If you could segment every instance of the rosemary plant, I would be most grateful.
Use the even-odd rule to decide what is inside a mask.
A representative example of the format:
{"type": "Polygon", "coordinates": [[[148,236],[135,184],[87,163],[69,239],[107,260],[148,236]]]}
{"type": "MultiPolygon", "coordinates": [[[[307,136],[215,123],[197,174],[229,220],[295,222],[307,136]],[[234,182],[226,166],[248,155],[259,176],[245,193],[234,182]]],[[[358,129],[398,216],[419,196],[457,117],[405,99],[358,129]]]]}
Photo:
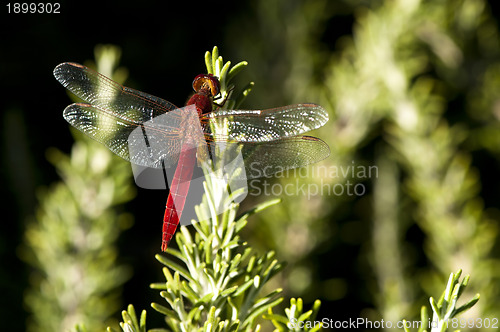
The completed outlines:
{"type": "MultiPolygon", "coordinates": [[[[479,323],[484,326],[484,319],[477,320],[460,320],[455,318],[461,313],[473,307],[479,300],[480,297],[478,293],[470,300],[466,303],[457,307],[457,302],[459,298],[463,293],[469,282],[469,275],[465,276],[461,281],[460,278],[462,271],[460,270],[455,273],[451,273],[446,287],[437,303],[433,297],[430,297],[430,303],[433,314],[432,320],[429,320],[427,307],[422,306],[421,311],[421,320],[419,324],[418,332],[430,331],[433,332],[442,332],[450,330],[457,331],[461,328],[482,328],[479,323]]],[[[410,332],[408,326],[412,326],[404,319],[404,331],[410,332]]]]}
{"type": "MultiPolygon", "coordinates": [[[[267,103],[302,100],[318,100],[333,111],[329,125],[321,129],[335,156],[324,162],[328,166],[365,162],[378,167],[380,176],[371,179],[375,190],[363,197],[317,195],[312,202],[301,203],[303,198],[298,196],[293,204],[284,204],[263,215],[259,227],[271,235],[262,240],[256,239],[254,243],[274,241],[273,246],[291,265],[289,272],[278,284],[298,296],[324,296],[331,311],[342,308],[341,299],[353,301],[352,294],[329,285],[348,285],[371,297],[369,308],[373,308],[385,319],[395,321],[413,311],[419,297],[439,291],[437,280],[460,268],[474,272],[474,287],[485,295],[471,313],[478,317],[487,317],[498,313],[498,257],[499,227],[495,198],[490,193],[496,191],[492,167],[500,158],[500,134],[497,109],[500,77],[500,54],[498,25],[486,0],[454,0],[443,2],[411,0],[364,2],[349,0],[341,3],[321,0],[298,2],[261,0],[256,2],[254,12],[235,22],[230,32],[238,36],[249,24],[267,32],[238,42],[238,49],[244,49],[247,57],[261,69],[256,75],[269,88],[279,85],[285,87],[276,94],[263,93],[256,98],[267,103]],[[358,243],[359,254],[353,251],[341,272],[334,269],[346,261],[331,255],[332,270],[326,271],[310,263],[314,255],[329,245],[331,254],[342,249],[358,243]],[[348,276],[358,276],[360,264],[372,279],[354,283],[348,276]],[[337,27],[345,26],[345,17],[352,17],[352,31],[346,33],[337,27]],[[309,209],[318,211],[319,216],[309,221],[302,217],[309,209]],[[423,246],[412,238],[416,229],[423,235],[423,246]],[[419,267],[416,253],[431,264],[419,267]],[[372,203],[373,214],[358,208],[372,203]],[[319,275],[330,280],[315,282],[319,275]],[[266,51],[279,49],[279,56],[266,51]],[[356,211],[343,218],[346,210],[356,211]]],[[[334,185],[348,179],[324,177],[316,182],[334,185]]]]}
{"type": "MultiPolygon", "coordinates": [[[[167,256],[157,255],[156,259],[164,265],[163,271],[166,281],[152,284],[151,288],[160,290],[166,304],[153,303],[151,307],[165,316],[165,320],[171,331],[261,331],[259,320],[266,313],[265,317],[277,324],[293,319],[300,321],[311,319],[319,310],[319,300],[313,309],[303,316],[301,300],[293,300],[286,316],[280,316],[272,313],[272,309],[284,299],[280,297],[281,289],[266,289],[266,283],[284,267],[283,263],[278,262],[273,251],[260,255],[238,236],[247,223],[248,217],[280,202],[276,199],[261,204],[247,212],[237,215],[238,203],[246,192],[246,185],[238,187],[232,186],[240,177],[241,169],[234,169],[227,171],[224,182],[221,167],[217,167],[217,163],[225,160],[225,154],[234,155],[229,149],[238,149],[230,147],[215,150],[215,161],[201,163],[206,179],[204,185],[205,192],[200,205],[196,207],[198,221],[193,221],[194,236],[188,227],[182,226],[176,236],[176,241],[179,249],[167,248],[167,256]],[[217,213],[220,206],[228,207],[222,214],[217,213]]],[[[230,69],[230,61],[224,64],[215,46],[212,53],[206,52],[205,60],[208,72],[220,77],[221,86],[221,99],[226,99],[225,108],[238,106],[249,92],[253,84],[248,85],[236,99],[231,95],[235,87],[229,83],[236,73],[246,66],[246,62],[241,62],[230,69]]],[[[145,331],[145,310],[138,321],[133,307],[129,306],[128,310],[123,312],[123,321],[120,326],[125,331],[145,331]]],[[[212,130],[224,130],[224,123],[212,123],[212,130]]],[[[163,329],[155,329],[151,331],[166,331],[163,329]]]]}
{"type": "MultiPolygon", "coordinates": [[[[116,206],[130,200],[134,194],[129,164],[121,162],[114,162],[112,153],[106,148],[79,134],[75,134],[76,142],[69,157],[56,149],[48,150],[48,158],[55,166],[62,179],[48,190],[39,192],[40,203],[34,219],[27,228],[25,236],[26,244],[21,251],[23,259],[33,267],[31,286],[26,292],[25,302],[32,314],[28,322],[28,331],[67,331],[74,328],[75,324],[83,324],[91,331],[101,330],[110,323],[109,318],[120,306],[120,287],[131,275],[130,267],[117,263],[118,252],[115,243],[120,232],[132,224],[131,214],[117,212],[116,206]]],[[[96,62],[98,70],[119,81],[123,81],[124,70],[116,71],[119,75],[112,74],[120,56],[119,50],[115,47],[96,47],[96,62]]]]}

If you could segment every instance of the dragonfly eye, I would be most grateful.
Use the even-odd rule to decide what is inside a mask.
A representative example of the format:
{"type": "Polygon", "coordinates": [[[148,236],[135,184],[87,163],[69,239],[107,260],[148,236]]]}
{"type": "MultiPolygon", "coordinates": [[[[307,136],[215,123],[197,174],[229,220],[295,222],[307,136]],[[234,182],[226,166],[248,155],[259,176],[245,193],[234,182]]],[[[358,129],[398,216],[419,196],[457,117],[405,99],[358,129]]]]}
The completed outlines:
{"type": "Polygon", "coordinates": [[[214,97],[218,95],[220,91],[220,85],[219,81],[217,77],[212,75],[213,74],[201,74],[197,76],[196,76],[194,80],[193,81],[193,88],[195,92],[197,92],[202,89],[205,88],[205,89],[209,89],[212,96],[214,97]]]}

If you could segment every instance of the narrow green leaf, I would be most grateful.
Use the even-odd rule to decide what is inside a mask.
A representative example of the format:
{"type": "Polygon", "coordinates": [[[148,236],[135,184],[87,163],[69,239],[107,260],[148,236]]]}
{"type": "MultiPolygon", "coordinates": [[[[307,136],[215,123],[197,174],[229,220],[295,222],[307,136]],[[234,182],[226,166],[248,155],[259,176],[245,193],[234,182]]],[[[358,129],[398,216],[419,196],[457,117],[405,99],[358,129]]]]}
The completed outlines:
{"type": "Polygon", "coordinates": [[[163,269],[162,267],[162,271],[166,279],[167,283],[173,283],[173,275],[171,273],[169,268],[168,267],[164,267],[163,269]]]}
{"type": "Polygon", "coordinates": [[[309,328],[309,332],[313,332],[320,331],[322,329],[323,325],[322,323],[321,323],[317,325],[315,324],[310,330],[309,328]]]}
{"type": "MultiPolygon", "coordinates": [[[[262,274],[263,276],[268,277],[279,265],[277,260],[273,260],[262,274]]],[[[274,252],[273,255],[274,257],[274,252]]]]}
{"type": "Polygon", "coordinates": [[[281,288],[276,288],[278,289],[273,290],[270,292],[265,296],[262,298],[273,298],[282,293],[283,289],[281,288]]]}
{"type": "Polygon", "coordinates": [[[248,65],[248,62],[246,61],[241,61],[232,67],[229,71],[228,76],[227,74],[228,79],[228,83],[230,81],[248,65]]]}
{"type": "Polygon", "coordinates": [[[405,319],[403,319],[403,328],[405,332],[411,332],[407,326],[407,320],[405,319]]]}
{"type": "Polygon", "coordinates": [[[205,304],[209,303],[212,299],[214,295],[212,294],[214,293],[209,293],[205,295],[196,303],[200,304],[201,303],[205,304]]]}
{"type": "Polygon", "coordinates": [[[250,82],[237,97],[235,101],[234,106],[236,108],[240,107],[240,106],[251,92],[253,87],[254,87],[254,83],[252,82],[250,82]]]}
{"type": "Polygon", "coordinates": [[[241,215],[236,218],[237,220],[241,219],[245,219],[252,215],[272,206],[280,203],[282,199],[273,199],[268,201],[267,201],[260,204],[245,212],[241,215]]]}
{"type": "Polygon", "coordinates": [[[152,303],[151,305],[153,309],[154,309],[158,312],[166,316],[171,317],[177,320],[180,320],[180,318],[177,313],[176,311],[166,308],[166,307],[156,303],[152,303]]]}
{"type": "Polygon", "coordinates": [[[461,270],[463,269],[459,269],[454,275],[453,277],[454,281],[458,281],[460,278],[463,271],[461,270]]]}
{"type": "Polygon", "coordinates": [[[240,219],[236,222],[235,229],[235,233],[239,233],[247,224],[247,222],[246,218],[244,219],[240,219]]]}
{"type": "Polygon", "coordinates": [[[180,265],[169,260],[166,260],[164,264],[165,265],[177,273],[178,273],[188,280],[191,280],[191,277],[189,273],[185,268],[180,265]]]}
{"type": "Polygon", "coordinates": [[[237,290],[233,295],[233,297],[236,297],[240,295],[248,289],[253,283],[253,279],[246,281],[243,285],[239,286],[237,290]]]}
{"type": "Polygon", "coordinates": [[[241,253],[239,253],[234,256],[235,257],[231,260],[231,264],[229,270],[231,271],[236,270],[241,261],[242,256],[241,253]]]}
{"type": "Polygon", "coordinates": [[[470,276],[468,275],[466,275],[463,279],[461,283],[460,282],[461,288],[460,286],[458,293],[457,291],[457,296],[460,297],[462,295],[466,288],[469,282],[470,276]]]}
{"type": "Polygon", "coordinates": [[[211,323],[209,324],[214,324],[216,323],[216,319],[215,315],[216,307],[212,306],[210,309],[209,314],[207,318],[207,322],[211,323]]]}
{"type": "Polygon", "coordinates": [[[261,282],[261,279],[259,275],[258,275],[254,277],[253,282],[255,288],[259,288],[260,284],[261,286],[260,280],[261,282]]]}
{"type": "Polygon", "coordinates": [[[267,314],[263,314],[263,318],[269,320],[275,321],[275,322],[284,324],[286,325],[289,321],[290,320],[286,317],[282,315],[274,314],[272,312],[272,308],[269,308],[267,314]]]}
{"type": "MultiPolygon", "coordinates": [[[[209,234],[209,230],[206,222],[200,222],[193,220],[191,224],[192,224],[195,229],[197,233],[202,235],[202,238],[206,238],[209,234]]],[[[197,215],[200,215],[201,213],[200,208],[199,206],[195,206],[195,211],[197,215]]],[[[202,221],[205,221],[207,219],[202,219],[202,221]]]]}
{"type": "Polygon", "coordinates": [[[250,257],[250,259],[246,270],[248,271],[246,272],[251,272],[254,268],[255,260],[256,262],[256,258],[257,257],[254,256],[250,257]]]}
{"type": "Polygon", "coordinates": [[[188,314],[187,319],[188,322],[192,322],[198,320],[200,316],[200,314],[204,308],[204,306],[202,305],[193,305],[193,307],[188,314]]]}
{"type": "Polygon", "coordinates": [[[319,311],[321,305],[321,301],[319,300],[315,300],[312,310],[313,310],[313,313],[310,319],[314,321],[316,318],[317,314],[319,311]]]}
{"type": "Polygon", "coordinates": [[[141,332],[146,332],[146,320],[147,314],[146,310],[143,310],[141,313],[140,320],[139,325],[140,323],[141,332]]]}
{"type": "Polygon", "coordinates": [[[435,315],[436,314],[438,319],[441,320],[441,315],[440,310],[437,305],[433,297],[430,297],[430,303],[433,311],[435,315]]]}
{"type": "Polygon", "coordinates": [[[452,296],[452,299],[451,297],[450,302],[444,316],[443,317],[444,320],[446,321],[450,319],[454,312],[457,299],[457,296],[452,296]]]}
{"type": "Polygon", "coordinates": [[[193,302],[193,303],[198,301],[199,297],[196,293],[191,287],[189,283],[185,281],[182,281],[182,290],[185,294],[188,299],[193,302]]]}
{"type": "Polygon", "coordinates": [[[191,235],[187,227],[181,225],[180,230],[183,236],[184,237],[181,237],[179,235],[179,239],[182,239],[182,243],[179,243],[179,247],[180,249],[181,245],[185,246],[189,253],[192,254],[192,250],[193,242],[191,235]]]}
{"type": "Polygon", "coordinates": [[[422,332],[426,331],[426,328],[425,328],[427,325],[429,320],[429,316],[428,311],[426,306],[422,306],[421,309],[421,324],[419,328],[418,332],[422,332]]]}
{"type": "MultiPolygon", "coordinates": [[[[305,321],[309,319],[313,312],[314,311],[310,310],[302,314],[298,317],[298,321],[300,322],[305,321]]],[[[299,312],[301,311],[300,309],[299,312]]]]}
{"type": "Polygon", "coordinates": [[[242,325],[245,326],[252,326],[254,322],[257,317],[258,316],[263,313],[269,308],[273,307],[277,305],[283,301],[283,298],[279,298],[269,303],[263,303],[259,306],[257,306],[251,309],[249,314],[245,320],[244,320],[242,325]]]}
{"type": "Polygon", "coordinates": [[[226,87],[227,81],[227,75],[231,64],[230,60],[223,65],[223,66],[221,70],[219,78],[221,86],[224,87],[226,87]]]}
{"type": "Polygon", "coordinates": [[[213,65],[212,56],[210,52],[208,50],[205,54],[205,63],[207,70],[207,71],[209,74],[213,74],[213,65]]]}
{"type": "Polygon", "coordinates": [[[234,286],[232,287],[227,289],[222,292],[221,292],[220,296],[224,297],[229,295],[230,294],[236,291],[237,290],[239,286],[234,286]]]}
{"type": "Polygon", "coordinates": [[[162,282],[164,283],[153,283],[148,286],[153,289],[164,290],[166,289],[166,283],[162,282]]]}
{"type": "Polygon", "coordinates": [[[222,69],[223,62],[223,58],[220,56],[216,59],[215,60],[214,67],[215,71],[214,75],[219,77],[222,69]]]}
{"type": "Polygon", "coordinates": [[[230,325],[228,329],[228,332],[234,332],[239,331],[240,322],[239,320],[235,320],[233,323],[233,324],[230,325]]]}
{"type": "Polygon", "coordinates": [[[478,302],[480,298],[480,294],[476,294],[472,299],[465,304],[461,306],[455,310],[454,317],[458,316],[461,313],[471,308],[478,302]]]}

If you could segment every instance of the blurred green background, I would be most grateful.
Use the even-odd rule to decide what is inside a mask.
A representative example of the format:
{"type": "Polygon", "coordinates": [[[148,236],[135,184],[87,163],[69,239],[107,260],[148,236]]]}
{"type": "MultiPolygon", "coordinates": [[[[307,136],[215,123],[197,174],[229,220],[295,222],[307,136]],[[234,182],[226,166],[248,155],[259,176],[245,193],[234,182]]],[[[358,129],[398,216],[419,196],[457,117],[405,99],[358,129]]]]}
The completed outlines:
{"type": "MultiPolygon", "coordinates": [[[[64,61],[84,62],[93,59],[96,44],[112,44],[121,48],[121,69],[126,85],[182,105],[190,94],[192,77],[205,71],[203,55],[216,44],[225,60],[250,62],[239,78],[243,84],[251,79],[256,85],[242,108],[267,108],[299,102],[315,102],[325,107],[331,116],[327,125],[313,133],[329,143],[332,153],[328,159],[304,171],[312,176],[274,180],[296,186],[313,184],[320,188],[361,184],[365,194],[282,195],[283,203],[252,218],[244,238],[261,252],[275,250],[279,259],[289,262],[286,270],[273,280],[274,286],[284,288],[286,297],[302,297],[308,306],[318,297],[323,303],[318,317],[345,320],[366,317],[372,320],[418,320],[420,307],[428,304],[428,296],[439,297],[449,274],[460,268],[471,275],[470,294],[481,293],[481,301],[465,317],[500,319],[499,207],[500,189],[500,67],[499,4],[491,0],[404,1],[260,0],[232,2],[101,2],[99,6],[62,0],[60,14],[8,14],[4,5],[1,22],[1,130],[2,220],[0,234],[0,285],[2,293],[0,316],[3,331],[58,330],[62,325],[34,323],[32,311],[49,319],[63,307],[78,311],[77,305],[58,296],[57,290],[74,290],[74,298],[85,295],[87,273],[98,275],[88,287],[97,289],[88,311],[107,310],[106,317],[97,315],[95,319],[113,323],[127,303],[149,310],[148,327],[162,326],[161,318],[150,310],[150,302],[160,297],[148,285],[163,278],[158,263],[152,258],[159,250],[161,220],[167,192],[142,190],[133,186],[127,165],[118,158],[107,161],[107,168],[98,175],[88,175],[95,159],[103,158],[94,143],[73,152],[72,160],[66,159],[75,140],[60,113],[71,102],[52,74],[53,67],[64,61]],[[97,197],[105,180],[112,182],[105,218],[96,210],[96,225],[96,243],[112,245],[95,253],[98,257],[66,271],[63,258],[50,261],[36,252],[58,252],[55,244],[78,241],[78,234],[65,234],[56,224],[65,222],[61,212],[50,212],[67,206],[64,200],[78,191],[66,193],[56,183],[76,173],[81,183],[94,182],[95,191],[86,194],[97,197]],[[315,174],[313,170],[376,166],[377,176],[315,174]],[[44,280],[57,280],[59,285],[44,284],[44,280]],[[58,304],[45,302],[50,297],[60,300],[58,304]],[[43,230],[54,238],[41,236],[43,230]]],[[[243,205],[250,206],[269,197],[250,195],[243,205]]],[[[89,317],[75,315],[84,322],[89,317]]]]}

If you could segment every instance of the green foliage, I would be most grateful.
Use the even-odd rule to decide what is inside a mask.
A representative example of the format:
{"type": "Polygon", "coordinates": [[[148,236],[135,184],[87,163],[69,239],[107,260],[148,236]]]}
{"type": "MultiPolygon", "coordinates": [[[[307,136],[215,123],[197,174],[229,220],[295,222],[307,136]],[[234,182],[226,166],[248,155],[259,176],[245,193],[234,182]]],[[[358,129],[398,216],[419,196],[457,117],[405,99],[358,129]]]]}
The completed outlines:
{"type": "MultiPolygon", "coordinates": [[[[244,49],[250,62],[259,68],[255,79],[266,85],[261,94],[254,88],[255,99],[264,104],[283,104],[307,100],[317,102],[331,110],[330,123],[319,131],[331,148],[333,157],[323,162],[326,167],[354,164],[377,166],[379,176],[369,180],[374,190],[361,197],[319,194],[307,199],[300,195],[283,197],[285,203],[260,217],[259,230],[252,230],[255,246],[273,247],[290,265],[290,272],[275,282],[283,286],[285,294],[290,293],[310,301],[312,297],[322,296],[335,302],[354,301],[345,291],[332,291],[332,284],[365,289],[372,301],[366,308],[374,317],[395,321],[415,310],[420,297],[438,292],[438,279],[459,268],[474,272],[474,287],[485,294],[471,315],[486,317],[499,313],[499,257],[497,252],[499,227],[497,205],[489,194],[496,195],[497,179],[489,178],[500,157],[498,109],[500,73],[500,41],[497,23],[490,13],[487,1],[479,0],[427,1],[364,1],[352,0],[340,2],[313,0],[305,2],[263,1],[256,2],[248,19],[238,20],[230,31],[234,36],[245,32],[240,28],[254,24],[265,33],[238,42],[238,48],[244,49]],[[323,252],[328,247],[332,268],[327,272],[311,263],[317,252],[323,252]],[[348,254],[353,266],[344,265],[346,260],[336,259],[336,253],[354,245],[361,250],[348,254]],[[339,38],[337,27],[343,27],[347,17],[352,18],[352,31],[339,38]],[[355,284],[348,278],[359,274],[360,268],[369,278],[355,284]],[[413,239],[416,231],[422,233],[423,247],[413,239]],[[489,189],[483,190],[480,182],[489,184],[489,189]],[[267,93],[278,85],[277,93],[267,93]],[[431,263],[422,267],[416,261],[431,263]],[[318,281],[320,275],[331,279],[318,281]]],[[[345,184],[348,180],[363,184],[367,180],[345,177],[313,176],[306,181],[323,185],[345,184]]]]}
{"type": "MultiPolygon", "coordinates": [[[[62,179],[48,190],[42,190],[39,194],[40,205],[35,218],[28,226],[26,232],[26,243],[21,252],[22,256],[34,269],[31,278],[31,287],[27,292],[25,298],[26,305],[32,313],[28,327],[30,331],[66,331],[72,329],[77,324],[84,324],[89,331],[102,330],[110,316],[119,308],[120,287],[131,275],[129,267],[118,264],[118,253],[115,243],[120,232],[131,225],[132,215],[117,212],[116,207],[131,199],[135,193],[131,181],[130,167],[125,163],[116,161],[108,149],[80,135],[75,135],[77,141],[74,145],[70,157],[55,149],[48,150],[48,158],[56,168],[62,179]]],[[[118,60],[120,54],[116,49],[101,48],[96,50],[98,69],[103,72],[104,67],[113,67],[118,60]]],[[[76,329],[81,331],[85,329],[81,326],[76,329]]]]}
{"type": "MultiPolygon", "coordinates": [[[[284,288],[284,295],[302,296],[308,302],[321,295],[323,306],[334,306],[348,300],[367,306],[352,312],[352,317],[364,313],[394,321],[415,312],[422,296],[440,292],[439,279],[460,267],[475,274],[474,290],[486,294],[474,309],[464,314],[486,317],[499,312],[498,265],[498,213],[486,199],[481,183],[491,182],[485,169],[500,159],[500,138],[498,109],[500,73],[500,41],[497,27],[484,0],[418,1],[341,1],[314,0],[299,2],[261,0],[254,3],[255,21],[247,14],[226,30],[239,37],[231,49],[247,51],[261,90],[252,89],[259,108],[306,101],[317,102],[331,109],[330,123],[319,134],[332,148],[332,158],[322,164],[327,167],[355,164],[377,166],[379,176],[368,181],[346,177],[311,176],[300,181],[326,186],[345,184],[348,180],[374,187],[363,197],[347,197],[343,195],[314,195],[306,198],[300,195],[281,197],[285,203],[256,216],[261,219],[247,226],[245,214],[237,217],[235,205],[221,216],[213,215],[221,191],[215,183],[207,183],[207,194],[198,210],[199,222],[195,225],[196,235],[182,227],[177,237],[179,251],[170,250],[168,258],[157,257],[165,266],[165,283],[152,285],[161,290],[166,303],[153,305],[164,314],[171,329],[179,329],[187,317],[194,322],[193,328],[205,330],[258,327],[256,317],[242,315],[244,298],[250,297],[247,307],[256,306],[262,298],[266,307],[279,299],[272,289],[284,288]],[[272,272],[282,266],[271,256],[257,254],[259,248],[274,248],[290,265],[285,274],[272,272]],[[335,40],[337,18],[352,17],[352,34],[335,40]],[[320,269],[314,261],[318,253],[329,259],[331,270],[320,269]],[[265,33],[250,35],[243,30],[250,25],[265,33]],[[261,275],[267,268],[268,277],[263,287],[261,275]],[[257,250],[240,241],[244,235],[257,250]],[[345,289],[360,289],[361,298],[345,289]],[[248,271],[249,266],[261,268],[259,272],[248,271]],[[348,277],[361,274],[356,283],[348,277]],[[413,238],[422,237],[423,246],[413,238]],[[331,279],[319,280],[320,275],[331,279]]],[[[222,90],[220,102],[229,95],[227,108],[237,107],[251,88],[251,84],[236,98],[231,97],[234,89],[230,82],[237,70],[224,63],[215,49],[206,56],[207,71],[221,76],[222,90]]],[[[471,305],[456,306],[455,299],[467,283],[455,275],[440,302],[431,301],[434,314],[439,318],[457,314],[471,305]]],[[[298,300],[282,317],[267,308],[266,316],[279,328],[286,329],[287,320],[297,318],[298,300]]],[[[427,322],[427,309],[421,309],[422,320],[427,322]]],[[[121,326],[130,331],[135,324],[121,326]]]]}
{"type": "Polygon", "coordinates": [[[322,325],[315,321],[321,303],[318,299],[314,302],[313,309],[303,312],[303,302],[301,298],[295,299],[293,297],[290,301],[290,307],[285,309],[286,316],[275,314],[273,313],[272,308],[268,309],[268,313],[263,316],[266,319],[271,320],[276,329],[275,331],[304,331],[313,332],[321,330],[322,325]]]}
{"type": "Polygon", "coordinates": [[[223,62],[223,58],[219,56],[219,52],[217,46],[214,46],[212,52],[207,51],[205,54],[205,62],[208,73],[218,77],[220,84],[220,97],[218,100],[226,102],[222,108],[233,109],[239,106],[249,94],[254,84],[253,82],[249,82],[235,98],[233,95],[233,90],[235,89],[235,85],[230,83],[233,78],[245,68],[249,64],[245,61],[242,61],[231,67],[231,61],[223,62]]]}
{"type": "MultiPolygon", "coordinates": [[[[146,332],[146,312],[144,309],[142,312],[139,321],[134,308],[132,305],[129,305],[126,311],[122,311],[123,322],[120,322],[121,329],[125,332],[146,332]]],[[[107,332],[116,332],[116,330],[112,328],[108,327],[107,332]]]]}
{"type": "MultiPolygon", "coordinates": [[[[244,242],[240,240],[239,233],[246,224],[251,213],[246,213],[238,218],[236,214],[241,196],[246,193],[245,183],[241,188],[230,187],[234,190],[227,195],[229,185],[239,174],[242,169],[227,173],[228,182],[221,182],[222,174],[212,167],[212,162],[202,164],[205,175],[205,194],[200,205],[196,209],[199,222],[192,223],[196,231],[194,239],[186,227],[182,227],[176,237],[179,250],[169,248],[167,257],[157,255],[157,259],[167,267],[163,270],[166,279],[165,283],[152,284],[153,288],[162,290],[161,295],[171,308],[156,303],[152,304],[153,308],[166,316],[166,322],[173,331],[194,331],[198,330],[209,331],[243,331],[259,330],[257,319],[270,308],[282,301],[278,296],[281,289],[271,290],[264,296],[260,295],[269,279],[281,270],[283,265],[276,260],[272,251],[260,256],[244,242]],[[221,206],[230,206],[219,216],[216,211],[221,206]],[[173,275],[170,270],[175,271],[173,275]]],[[[241,63],[229,70],[230,63],[223,64],[222,57],[218,56],[217,47],[212,54],[208,52],[205,57],[208,71],[221,77],[221,96],[226,99],[234,88],[228,85],[233,75],[247,63],[241,63]]],[[[217,150],[213,164],[217,164],[218,160],[224,160],[225,150],[217,150]]],[[[259,206],[254,211],[263,207],[273,205],[276,201],[259,206]]],[[[224,106],[234,105],[230,98],[224,106]]]]}
{"type": "Polygon", "coordinates": [[[158,260],[175,272],[173,276],[168,268],[164,268],[166,283],[152,284],[153,288],[162,289],[161,295],[173,310],[167,308],[159,304],[153,304],[153,308],[167,316],[166,321],[173,331],[187,330],[194,331],[207,324],[211,324],[212,328],[207,330],[227,331],[240,330],[249,331],[256,328],[257,319],[269,308],[279,303],[282,299],[277,297],[281,290],[279,289],[268,292],[265,296],[260,296],[267,281],[283,268],[274,257],[274,251],[261,256],[243,243],[239,243],[238,233],[246,222],[246,217],[234,220],[235,209],[231,209],[230,214],[214,220],[209,224],[203,223],[195,224],[197,232],[194,241],[185,227],[181,227],[181,233],[176,237],[180,251],[168,249],[168,253],[181,261],[184,265],[179,265],[170,258],[157,256],[158,260]],[[205,233],[213,228],[217,229],[219,236],[205,233]],[[222,219],[227,219],[227,226],[223,225],[222,219]],[[217,319],[212,317],[216,313],[217,319]]]}
{"type": "MultiPolygon", "coordinates": [[[[456,320],[453,319],[460,314],[473,307],[479,300],[479,294],[476,294],[471,300],[457,308],[457,302],[467,286],[469,281],[469,277],[468,275],[460,281],[460,277],[462,272],[460,269],[457,273],[451,273],[446,288],[437,302],[430,296],[430,302],[433,313],[432,321],[429,321],[428,317],[427,309],[424,305],[421,310],[421,318],[419,332],[423,332],[428,330],[427,328],[431,327],[433,332],[441,332],[460,327],[460,323],[456,320]]],[[[406,321],[404,321],[405,325],[404,331],[410,332],[410,329],[406,327],[406,321]]],[[[476,327],[480,327],[478,324],[476,327]]]]}
{"type": "MultiPolygon", "coordinates": [[[[227,173],[227,181],[220,181],[222,174],[213,165],[223,159],[227,150],[219,149],[213,157],[215,160],[202,163],[206,181],[204,185],[205,192],[200,205],[195,208],[199,221],[193,221],[194,237],[188,227],[182,226],[175,237],[179,249],[167,248],[167,256],[157,255],[156,259],[164,265],[163,271],[166,281],[150,285],[154,289],[161,290],[160,294],[165,300],[166,304],[152,303],[152,307],[165,317],[165,321],[172,331],[261,331],[260,321],[262,316],[270,321],[284,323],[288,319],[297,319],[301,322],[314,319],[319,307],[319,300],[312,310],[302,313],[302,299],[291,300],[291,307],[285,310],[287,317],[273,314],[272,309],[282,301],[280,288],[274,289],[268,287],[268,281],[283,269],[283,263],[278,262],[273,251],[263,254],[259,254],[245,242],[240,239],[240,232],[246,225],[249,217],[280,202],[276,199],[263,203],[238,216],[238,202],[246,192],[246,184],[241,187],[230,186],[233,180],[237,179],[241,170],[236,169],[227,173]],[[229,206],[222,214],[217,213],[219,206],[229,206]]],[[[209,73],[229,73],[221,87],[221,99],[231,94],[234,88],[228,84],[236,70],[229,70],[229,62],[222,66],[222,58],[218,56],[217,47],[212,54],[206,52],[206,62],[209,73]]],[[[138,324],[133,307],[129,306],[128,313],[124,311],[124,321],[120,324],[123,331],[139,332],[146,327],[141,315],[141,324],[138,324]]],[[[318,329],[297,328],[293,331],[317,331],[318,329]]],[[[154,329],[150,331],[167,331],[164,329],[154,329]]],[[[245,88],[242,94],[247,94],[249,90],[245,88]]],[[[245,64],[240,62],[237,68],[245,64]]]]}

